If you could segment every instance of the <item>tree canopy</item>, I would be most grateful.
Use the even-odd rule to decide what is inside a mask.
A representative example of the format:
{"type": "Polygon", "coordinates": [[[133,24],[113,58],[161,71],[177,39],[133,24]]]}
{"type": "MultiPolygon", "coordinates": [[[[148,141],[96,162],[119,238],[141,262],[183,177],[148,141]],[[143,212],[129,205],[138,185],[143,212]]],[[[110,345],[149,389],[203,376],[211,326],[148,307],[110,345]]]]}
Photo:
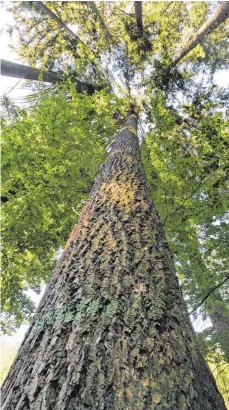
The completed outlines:
{"type": "Polygon", "coordinates": [[[228,68],[228,3],[197,2],[12,2],[8,7],[15,17],[15,29],[19,39],[18,54],[26,66],[39,70],[37,80],[45,80],[44,73],[51,72],[59,79],[50,86],[46,85],[39,96],[35,95],[28,110],[17,107],[7,98],[3,98],[3,159],[2,163],[3,259],[3,330],[9,332],[29,318],[34,308],[27,291],[31,288],[38,292],[42,283],[47,282],[56,259],[58,250],[63,247],[109,148],[113,134],[117,130],[131,103],[135,100],[140,108],[140,128],[142,157],[152,197],[160,214],[174,257],[178,274],[192,315],[201,314],[203,318],[210,317],[213,325],[200,334],[201,343],[207,354],[228,361],[228,331],[219,332],[213,317],[216,313],[215,306],[221,306],[217,314],[229,325],[227,277],[229,273],[228,252],[228,170],[228,91],[214,83],[214,75],[218,70],[228,68]],[[199,30],[214,16],[219,19],[198,39],[199,30]],[[77,81],[98,86],[90,90],[77,88],[77,81]],[[182,54],[194,37],[196,44],[188,53],[182,54]]]}

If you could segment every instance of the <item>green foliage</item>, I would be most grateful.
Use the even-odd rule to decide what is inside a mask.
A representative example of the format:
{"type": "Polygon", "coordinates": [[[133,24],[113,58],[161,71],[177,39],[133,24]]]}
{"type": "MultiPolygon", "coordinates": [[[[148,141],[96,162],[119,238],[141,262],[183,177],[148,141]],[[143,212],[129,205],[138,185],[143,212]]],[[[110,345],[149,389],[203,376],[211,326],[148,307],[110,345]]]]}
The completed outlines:
{"type": "MultiPolygon", "coordinates": [[[[39,61],[41,66],[47,69],[65,71],[70,68],[81,72],[81,76],[93,63],[95,56],[90,46],[85,42],[78,41],[78,34],[76,37],[70,34],[60,27],[56,21],[36,9],[31,2],[18,1],[8,7],[15,19],[16,24],[9,28],[10,32],[17,31],[20,43],[19,53],[22,59],[33,65],[39,61]]],[[[70,3],[71,9],[63,3],[61,9],[61,15],[59,12],[59,5],[56,1],[47,5],[50,10],[65,23],[76,24],[82,24],[82,16],[85,12],[85,4],[77,2],[70,3]]]]}
{"type": "MultiPolygon", "coordinates": [[[[125,60],[123,73],[133,70],[135,74],[140,75],[144,83],[152,80],[152,72],[157,77],[161,75],[161,69],[168,68],[175,55],[178,55],[182,48],[215,9],[207,2],[143,2],[143,32],[139,33],[136,24],[133,3],[129,5],[125,2],[99,2],[93,8],[92,2],[48,2],[47,7],[67,26],[72,25],[75,36],[62,28],[49,16],[36,9],[31,2],[18,1],[8,8],[13,14],[16,22],[15,26],[9,28],[10,32],[16,31],[19,36],[20,44],[19,53],[22,59],[32,65],[39,63],[39,67],[60,72],[68,76],[75,77],[92,82],[103,82],[106,76],[112,81],[114,64],[120,61],[120,47],[124,50],[125,60]]],[[[188,73],[192,76],[207,68],[212,72],[220,68],[226,67],[228,59],[227,34],[227,25],[225,22],[213,32],[205,37],[200,44],[186,56],[179,71],[179,75],[185,79],[188,73]]],[[[175,77],[171,71],[170,76],[175,77]]]]}
{"type": "Polygon", "coordinates": [[[220,355],[215,354],[211,356],[207,357],[207,361],[210,368],[216,381],[217,386],[223,397],[225,402],[226,407],[229,408],[229,393],[228,389],[229,373],[229,366],[227,362],[223,361],[220,355]]]}
{"type": "MultiPolygon", "coordinates": [[[[228,122],[224,114],[224,101],[221,90],[214,88],[210,91],[200,87],[198,92],[193,92],[193,96],[175,108],[171,104],[163,93],[159,90],[151,99],[151,114],[154,121],[154,127],[142,145],[142,155],[153,199],[160,213],[175,260],[177,269],[191,311],[195,308],[208,292],[224,280],[228,274],[229,264],[227,248],[229,243],[227,214],[228,208],[228,163],[227,156],[229,140],[228,135],[228,122]]],[[[212,312],[215,305],[215,293],[212,293],[201,308],[203,317],[212,312]]],[[[220,290],[221,298],[227,303],[227,282],[220,290]]],[[[213,344],[218,342],[222,349],[226,344],[221,335],[217,335],[213,344]]]]}
{"type": "Polygon", "coordinates": [[[12,344],[7,343],[7,341],[1,340],[1,359],[0,378],[0,386],[1,386],[6,377],[11,366],[14,360],[18,350],[20,343],[17,341],[12,344]]]}
{"type": "Polygon", "coordinates": [[[104,91],[90,96],[77,94],[73,84],[68,84],[43,99],[27,113],[22,111],[18,114],[19,118],[11,123],[3,120],[2,176],[3,180],[2,193],[2,226],[3,253],[2,298],[4,315],[3,328],[10,330],[29,317],[33,309],[33,305],[26,293],[29,287],[38,292],[41,284],[47,281],[54,265],[56,252],[64,244],[84,202],[86,200],[100,166],[106,156],[106,150],[116,129],[114,115],[122,101],[115,105],[115,98],[104,91]],[[13,322],[9,319],[13,313],[13,322]]]}
{"type": "MultiPolygon", "coordinates": [[[[161,216],[169,243],[173,253],[180,281],[190,310],[196,309],[206,295],[226,278],[229,272],[228,248],[229,242],[228,215],[228,148],[229,144],[228,131],[228,120],[225,115],[224,92],[214,86],[207,89],[200,87],[198,91],[192,89],[190,95],[186,95],[181,104],[172,105],[167,96],[160,90],[151,97],[149,117],[154,123],[154,127],[142,144],[141,148],[143,161],[152,197],[161,216]]],[[[193,318],[211,316],[217,313],[218,323],[227,328],[228,303],[229,299],[228,290],[228,281],[222,286],[212,293],[195,313],[193,318]],[[215,310],[218,303],[222,303],[222,308],[215,310]]],[[[228,331],[220,332],[212,327],[199,334],[200,342],[205,354],[209,358],[218,355],[220,362],[228,363],[228,331]]],[[[220,381],[219,376],[214,373],[219,388],[228,403],[228,396],[226,387],[228,374],[224,378],[224,382],[220,381]]]]}

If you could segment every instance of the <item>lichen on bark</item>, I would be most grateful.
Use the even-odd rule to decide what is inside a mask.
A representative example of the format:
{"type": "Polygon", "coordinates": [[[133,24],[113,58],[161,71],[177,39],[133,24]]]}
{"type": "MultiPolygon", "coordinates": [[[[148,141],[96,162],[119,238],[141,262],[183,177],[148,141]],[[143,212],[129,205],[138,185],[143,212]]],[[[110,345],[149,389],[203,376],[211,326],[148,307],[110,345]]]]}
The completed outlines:
{"type": "Polygon", "coordinates": [[[14,363],[4,384],[2,410],[87,410],[150,410],[226,410],[211,374],[199,352],[185,306],[159,216],[150,198],[140,156],[137,135],[137,115],[133,112],[127,119],[122,129],[118,132],[105,164],[81,213],[78,223],[74,228],[61,259],[56,268],[14,363]]]}

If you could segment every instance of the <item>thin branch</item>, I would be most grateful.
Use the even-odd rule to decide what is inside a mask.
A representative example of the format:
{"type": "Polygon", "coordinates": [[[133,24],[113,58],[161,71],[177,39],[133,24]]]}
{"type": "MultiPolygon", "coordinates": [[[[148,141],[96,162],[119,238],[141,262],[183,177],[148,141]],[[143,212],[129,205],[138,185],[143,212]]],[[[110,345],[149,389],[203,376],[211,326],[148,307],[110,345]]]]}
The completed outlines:
{"type": "Polygon", "coordinates": [[[212,371],[213,375],[214,373],[218,368],[226,365],[227,364],[226,360],[225,362],[218,364],[216,366],[212,371]]]}
{"type": "Polygon", "coordinates": [[[165,221],[167,216],[169,213],[167,201],[167,194],[165,189],[163,189],[164,193],[164,201],[166,209],[166,215],[165,219],[163,223],[163,225],[165,221]]]}
{"type": "Polygon", "coordinates": [[[168,5],[160,12],[160,16],[164,16],[163,15],[171,6],[172,4],[173,6],[173,10],[175,6],[175,5],[173,1],[168,2],[168,5]]]}
{"type": "Polygon", "coordinates": [[[13,89],[20,83],[21,79],[22,78],[20,78],[15,85],[11,88],[9,92],[8,91],[6,95],[10,94],[13,89]]]}
{"type": "Polygon", "coordinates": [[[226,366],[217,373],[216,377],[217,379],[219,375],[224,372],[224,371],[229,365],[228,363],[226,366]]]}
{"type": "Polygon", "coordinates": [[[229,273],[226,278],[220,283],[211,289],[205,296],[202,300],[189,314],[190,315],[194,313],[207,299],[211,294],[212,293],[217,289],[223,285],[229,278],[229,273]]]}
{"type": "Polygon", "coordinates": [[[181,205],[178,206],[174,211],[169,214],[169,213],[166,215],[162,224],[164,227],[165,222],[167,221],[168,217],[173,215],[182,208],[185,202],[189,199],[197,192],[201,185],[203,181],[202,179],[200,182],[193,192],[185,198],[181,205]]]}

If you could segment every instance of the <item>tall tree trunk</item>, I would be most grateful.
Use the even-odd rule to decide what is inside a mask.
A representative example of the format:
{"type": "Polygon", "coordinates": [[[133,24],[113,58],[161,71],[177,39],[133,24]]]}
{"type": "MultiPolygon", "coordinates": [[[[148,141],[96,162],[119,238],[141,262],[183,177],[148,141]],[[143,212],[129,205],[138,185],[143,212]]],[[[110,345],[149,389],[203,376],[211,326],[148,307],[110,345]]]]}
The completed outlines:
{"type": "Polygon", "coordinates": [[[183,49],[180,53],[178,57],[174,59],[171,65],[172,66],[174,66],[179,62],[198,44],[202,41],[206,34],[208,34],[215,30],[221,24],[226,21],[229,16],[229,2],[225,1],[218,6],[218,7],[215,13],[202,25],[189,42],[187,42],[183,49]]]}
{"type": "Polygon", "coordinates": [[[140,157],[137,135],[137,116],[133,111],[122,128],[117,134],[104,166],[81,213],[78,223],[73,229],[63,255],[56,268],[13,365],[4,384],[2,410],[71,410],[128,410],[168,409],[173,410],[226,410],[225,405],[217,389],[213,378],[198,350],[161,224],[157,213],[151,201],[140,157]]]}
{"type": "Polygon", "coordinates": [[[80,42],[85,46],[88,48],[89,46],[82,41],[67,25],[46,6],[43,2],[39,1],[32,1],[31,4],[34,7],[40,12],[44,14],[49,16],[50,18],[56,22],[58,26],[73,37],[79,42],[80,42]]]}
{"type": "Polygon", "coordinates": [[[110,42],[112,41],[112,37],[101,15],[94,1],[89,1],[87,3],[96,17],[98,19],[101,26],[104,31],[105,35],[107,41],[110,42]]]}
{"type": "Polygon", "coordinates": [[[134,2],[135,14],[136,22],[138,30],[139,35],[142,36],[143,34],[143,30],[142,13],[142,2],[140,1],[136,1],[134,2]]]}
{"type": "Polygon", "coordinates": [[[1,75],[6,76],[26,79],[29,80],[38,80],[55,84],[56,83],[62,81],[63,81],[63,77],[55,73],[51,72],[43,72],[40,70],[35,68],[20,64],[11,62],[3,59],[1,59],[1,75]]]}
{"type": "MultiPolygon", "coordinates": [[[[6,76],[26,79],[29,80],[35,80],[47,82],[55,84],[58,82],[63,82],[65,77],[59,74],[52,72],[43,72],[40,70],[35,68],[20,64],[1,59],[1,75],[6,76]]],[[[76,89],[80,92],[86,92],[91,95],[95,90],[101,90],[109,85],[107,84],[94,84],[74,79],[76,85],[76,89]]]]}

